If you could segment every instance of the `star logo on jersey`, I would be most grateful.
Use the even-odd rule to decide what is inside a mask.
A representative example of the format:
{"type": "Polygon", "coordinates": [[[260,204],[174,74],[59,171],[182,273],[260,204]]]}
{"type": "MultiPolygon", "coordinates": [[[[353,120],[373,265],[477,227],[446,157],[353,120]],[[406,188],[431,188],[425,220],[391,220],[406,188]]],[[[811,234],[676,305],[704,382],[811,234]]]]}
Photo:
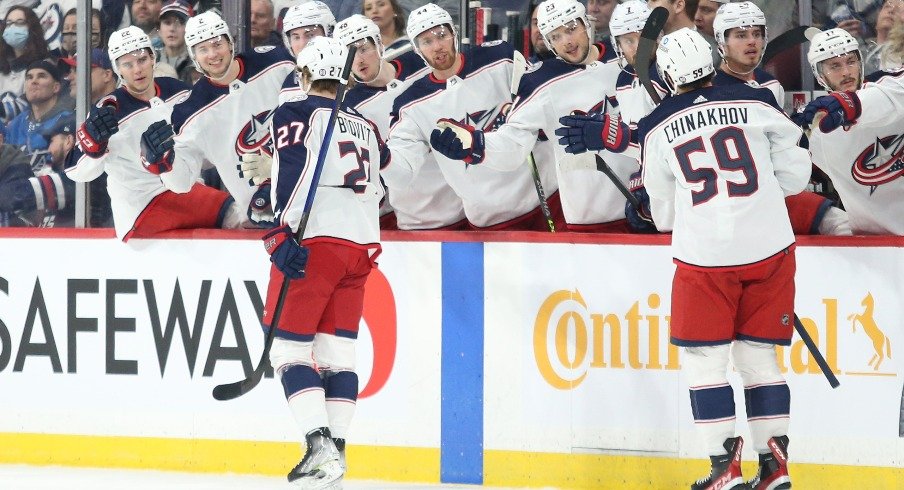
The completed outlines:
{"type": "Polygon", "coordinates": [[[239,133],[236,139],[235,146],[236,154],[240,156],[245,153],[255,153],[259,150],[271,156],[273,152],[269,129],[274,110],[265,111],[253,116],[249,120],[239,133]]]}
{"type": "Polygon", "coordinates": [[[604,112],[606,107],[607,101],[606,99],[600,101],[593,106],[586,112],[579,109],[575,109],[571,111],[571,115],[581,115],[596,114],[604,112]]]}
{"type": "Polygon", "coordinates": [[[870,194],[874,193],[878,186],[896,179],[904,175],[904,135],[892,135],[881,138],[876,138],[875,142],[867,147],[857,156],[852,167],[852,175],[855,181],[862,185],[870,187],[870,194]]]}
{"type": "Polygon", "coordinates": [[[484,110],[466,114],[464,118],[457,122],[485,131],[489,131],[495,129],[497,119],[506,108],[504,107],[509,103],[504,103],[499,107],[492,110],[484,110]]]}

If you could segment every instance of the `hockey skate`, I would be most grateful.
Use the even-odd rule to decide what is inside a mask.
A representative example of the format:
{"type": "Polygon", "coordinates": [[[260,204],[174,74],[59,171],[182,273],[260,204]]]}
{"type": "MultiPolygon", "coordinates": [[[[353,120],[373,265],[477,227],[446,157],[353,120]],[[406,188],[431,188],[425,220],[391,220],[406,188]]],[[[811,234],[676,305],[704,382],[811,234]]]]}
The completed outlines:
{"type": "Polygon", "coordinates": [[[330,435],[329,428],[322,427],[312,431],[306,435],[307,449],[302,459],[287,476],[289,482],[301,488],[313,490],[320,490],[334,488],[337,481],[343,476],[344,470],[340,458],[340,454],[330,435]]]}
{"type": "Polygon", "coordinates": [[[710,475],[700,479],[695,483],[691,485],[691,490],[725,490],[734,489],[741,490],[747,488],[742,477],[741,466],[741,458],[743,443],[742,437],[738,437],[726,439],[723,446],[729,454],[710,457],[712,466],[710,475]]]}
{"type": "Polygon", "coordinates": [[[758,472],[755,478],[747,483],[749,490],[787,490],[792,488],[787,466],[787,449],[789,441],[787,436],[771,437],[767,443],[770,449],[770,453],[762,454],[759,455],[759,467],[758,472]]]}

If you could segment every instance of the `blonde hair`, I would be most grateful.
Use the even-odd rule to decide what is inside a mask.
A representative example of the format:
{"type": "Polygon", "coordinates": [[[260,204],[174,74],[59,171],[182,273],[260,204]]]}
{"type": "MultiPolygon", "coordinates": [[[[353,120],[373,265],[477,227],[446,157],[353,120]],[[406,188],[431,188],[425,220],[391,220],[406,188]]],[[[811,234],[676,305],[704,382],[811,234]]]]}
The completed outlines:
{"type": "Polygon", "coordinates": [[[886,41],[882,47],[880,54],[880,68],[886,71],[896,71],[904,67],[904,22],[896,22],[889,33],[886,41]]]}

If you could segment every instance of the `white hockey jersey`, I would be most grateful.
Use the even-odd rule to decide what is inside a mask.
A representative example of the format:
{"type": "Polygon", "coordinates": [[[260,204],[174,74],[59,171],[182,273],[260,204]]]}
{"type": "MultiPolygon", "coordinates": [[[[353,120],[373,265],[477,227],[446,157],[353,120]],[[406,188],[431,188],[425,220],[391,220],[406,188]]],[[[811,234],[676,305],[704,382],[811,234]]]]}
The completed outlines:
{"type": "Polygon", "coordinates": [[[269,126],[273,113],[278,104],[279,91],[283,81],[295,66],[284,47],[268,47],[270,50],[259,48],[249,55],[241,54],[235,58],[241,69],[238,78],[227,86],[216,84],[205,76],[195,84],[188,100],[174,109],[172,119],[175,134],[175,159],[172,173],[181,176],[182,189],[172,188],[177,192],[187,192],[199,177],[202,168],[216,167],[223,182],[241,210],[246,209],[256,188],[240,177],[237,169],[241,154],[261,151],[272,154],[269,126]]]}
{"type": "MultiPolygon", "coordinates": [[[[399,183],[391,179],[388,175],[383,178],[388,190],[388,199],[395,213],[399,230],[416,230],[433,229],[451,225],[464,219],[464,212],[461,200],[446,182],[432,153],[430,153],[411,182],[399,183]]],[[[356,85],[346,96],[346,106],[353,108],[376,125],[380,135],[388,135],[393,101],[400,95],[415,81],[427,75],[430,71],[421,58],[412,52],[408,52],[390,62],[396,71],[396,78],[384,87],[376,88],[361,84],[356,85]]]]}
{"type": "MultiPolygon", "coordinates": [[[[519,86],[517,97],[504,125],[485,135],[486,145],[486,156],[482,165],[499,170],[511,170],[524,166],[524,160],[534,147],[541,130],[547,137],[556,138],[554,131],[561,126],[558,119],[564,115],[607,111],[617,113],[613,105],[617,77],[620,70],[612,48],[598,42],[599,58],[589,65],[572,65],[558,58],[549,59],[531,66],[524,75],[519,86]]],[[[576,155],[566,153],[563,146],[554,143],[553,149],[557,172],[557,179],[564,216],[568,224],[591,225],[607,223],[625,218],[625,198],[606,175],[594,169],[596,153],[592,152],[576,155]],[[569,160],[588,160],[590,165],[580,166],[560,165],[569,160]]],[[[604,151],[599,153],[625,184],[638,166],[635,160],[604,151]]]]}
{"type": "MultiPolygon", "coordinates": [[[[379,247],[379,203],[384,193],[378,179],[382,145],[372,124],[354,111],[341,111],[338,116],[328,147],[306,229],[303,239],[327,239],[363,248],[374,249],[379,247]]],[[[275,149],[272,171],[272,200],[277,221],[297,231],[312,182],[314,171],[334,103],[333,99],[310,95],[304,99],[287,102],[276,109],[272,121],[271,135],[275,149]]]]}
{"type": "Polygon", "coordinates": [[[155,80],[157,95],[147,102],[135,98],[123,87],[117,88],[114,92],[98,101],[98,106],[114,104],[116,108],[115,116],[119,122],[119,131],[111,137],[108,143],[108,152],[99,158],[93,158],[84,154],[78,146],[68,155],[70,167],[65,170],[67,176],[74,181],[89,182],[106,172],[108,176],[107,184],[117,238],[124,239],[131,230],[139,216],[153,198],[167,190],[167,182],[179,177],[168,172],[158,176],[147,171],[140,162],[140,136],[153,123],[159,121],[169,121],[174,106],[188,99],[189,87],[178,80],[164,77],[155,80]]]}
{"type": "MultiPolygon", "coordinates": [[[[483,130],[488,130],[495,126],[500,110],[511,101],[511,88],[513,48],[508,43],[501,43],[471,48],[462,54],[463,62],[460,72],[447,80],[438,80],[431,74],[416,81],[394,101],[392,120],[388,143],[392,156],[390,162],[382,172],[385,179],[403,185],[413,180],[431,152],[429,140],[438,120],[442,118],[450,118],[483,130]]],[[[499,171],[482,164],[469,165],[433,152],[440,170],[462,201],[465,214],[470,222],[477,227],[489,227],[520,217],[538,208],[539,204],[529,167],[519,162],[515,170],[499,171]]],[[[547,193],[552,194],[557,189],[552,168],[540,167],[541,181],[547,193]]]]}
{"type": "Polygon", "coordinates": [[[768,89],[774,97],[778,107],[782,107],[785,100],[785,93],[784,89],[778,80],[773,77],[772,75],[761,68],[755,68],[753,74],[754,80],[743,80],[720,69],[717,70],[713,80],[713,85],[718,86],[728,86],[738,84],[745,84],[753,88],[761,88],[768,89]]]}
{"type": "Polygon", "coordinates": [[[809,147],[813,162],[830,177],[848,214],[852,231],[856,234],[887,234],[904,235],[904,144],[904,85],[904,72],[885,74],[866,84],[858,92],[862,107],[862,116],[848,129],[839,128],[827,134],[814,127],[809,138],[809,147]]]}
{"type": "Polygon", "coordinates": [[[771,93],[742,84],[726,87],[710,87],[668,98],[639,123],[638,132],[642,151],[644,184],[651,199],[653,217],[656,222],[670,220],[656,202],[674,203],[673,255],[680,265],[706,267],[738,267],[768,258],[794,243],[794,236],[783,197],[801,192],[809,181],[811,165],[807,151],[797,146],[802,132],[778,108],[771,93]]]}

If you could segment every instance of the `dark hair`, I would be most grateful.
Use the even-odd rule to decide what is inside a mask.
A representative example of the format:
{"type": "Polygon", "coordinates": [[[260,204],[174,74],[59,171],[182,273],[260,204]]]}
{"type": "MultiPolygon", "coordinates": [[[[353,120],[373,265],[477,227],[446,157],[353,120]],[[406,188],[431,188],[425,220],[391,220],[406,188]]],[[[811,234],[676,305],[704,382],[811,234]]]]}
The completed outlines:
{"type": "MultiPolygon", "coordinates": [[[[398,2],[398,0],[388,0],[393,10],[394,14],[393,20],[394,24],[395,32],[398,37],[402,37],[406,35],[406,14],[398,2]]],[[[365,9],[365,0],[362,0],[361,5],[361,14],[364,15],[365,9]]]]}
{"type": "MultiPolygon", "coordinates": [[[[100,27],[100,42],[98,48],[106,50],[107,48],[107,42],[111,33],[107,29],[106,15],[96,8],[92,8],[92,23],[94,18],[98,19],[100,27]]],[[[71,15],[77,15],[77,8],[72,8],[63,15],[63,19],[71,15]]]]}
{"type": "Polygon", "coordinates": [[[685,91],[691,91],[703,88],[708,86],[712,81],[716,73],[714,72],[707,75],[702,78],[687,84],[681,85],[678,88],[685,91]]]}
{"type": "MultiPolygon", "coordinates": [[[[0,37],[0,73],[9,74],[12,70],[12,62],[15,60],[19,66],[23,68],[29,65],[31,62],[49,57],[49,52],[47,43],[44,38],[44,32],[39,20],[34,11],[30,8],[19,5],[9,8],[4,21],[8,18],[10,13],[14,11],[19,10],[23,12],[28,27],[29,37],[22,54],[20,58],[16,59],[15,50],[0,37]]],[[[6,28],[5,21],[0,28],[0,36],[6,28]]]]}
{"type": "Polygon", "coordinates": [[[698,8],[699,0],[685,0],[685,12],[690,19],[692,20],[695,18],[696,12],[698,8]]]}
{"type": "Polygon", "coordinates": [[[328,79],[322,79],[318,80],[311,81],[311,86],[308,91],[325,91],[335,93],[338,89],[340,82],[336,80],[328,79]]]}

